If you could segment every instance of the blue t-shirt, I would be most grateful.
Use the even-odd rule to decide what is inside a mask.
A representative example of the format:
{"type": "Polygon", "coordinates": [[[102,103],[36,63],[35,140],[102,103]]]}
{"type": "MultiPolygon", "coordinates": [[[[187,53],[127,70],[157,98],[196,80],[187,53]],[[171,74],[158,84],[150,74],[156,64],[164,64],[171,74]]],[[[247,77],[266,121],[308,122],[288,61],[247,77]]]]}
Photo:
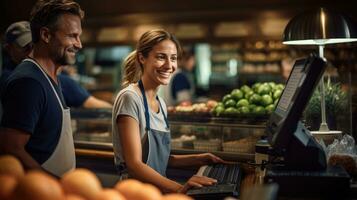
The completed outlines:
{"type": "MultiPolygon", "coordinates": [[[[63,74],[59,74],[58,77],[64,98],[67,106],[72,107],[78,107],[82,106],[87,99],[88,99],[90,95],[87,90],[82,87],[74,80],[67,75],[63,74]]],[[[3,84],[10,75],[15,68],[16,68],[16,64],[13,62],[11,60],[7,54],[3,54],[3,68],[2,73],[0,79],[0,85],[3,84]]]]}
{"type": "Polygon", "coordinates": [[[16,67],[17,66],[11,59],[8,54],[4,51],[2,57],[3,55],[2,66],[2,71],[0,79],[0,85],[3,84],[12,72],[16,67]]]}
{"type": "Polygon", "coordinates": [[[173,78],[172,83],[172,87],[171,94],[174,99],[177,99],[177,94],[179,91],[186,90],[191,90],[191,85],[189,80],[185,72],[181,71],[182,72],[178,72],[173,78]]]}
{"type": "Polygon", "coordinates": [[[72,107],[79,107],[83,105],[85,101],[89,98],[90,94],[74,80],[67,75],[61,74],[59,75],[58,76],[59,82],[60,82],[64,98],[67,105],[67,106],[72,107]]]}
{"type": "MultiPolygon", "coordinates": [[[[61,107],[51,86],[45,76],[35,64],[29,61],[24,61],[16,67],[16,68],[1,86],[1,99],[3,107],[3,114],[1,122],[1,127],[21,130],[31,135],[29,140],[24,149],[40,164],[44,163],[52,154],[56,147],[60,137],[62,126],[62,112],[61,107]]],[[[54,81],[50,78],[53,85],[62,102],[62,105],[66,106],[60,89],[54,81]]]]}

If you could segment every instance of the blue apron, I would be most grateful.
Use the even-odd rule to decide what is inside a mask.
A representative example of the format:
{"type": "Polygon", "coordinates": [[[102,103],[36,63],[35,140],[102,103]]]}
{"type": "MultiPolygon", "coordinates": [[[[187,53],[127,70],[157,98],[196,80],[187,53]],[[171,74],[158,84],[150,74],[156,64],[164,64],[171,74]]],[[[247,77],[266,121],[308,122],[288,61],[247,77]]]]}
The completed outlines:
{"type": "MultiPolygon", "coordinates": [[[[169,124],[164,112],[160,101],[158,97],[155,98],[158,100],[160,106],[161,112],[164,118],[166,125],[166,129],[169,131],[162,131],[151,129],[150,124],[150,119],[149,108],[148,106],[144,88],[142,81],[140,79],[139,83],[139,87],[143,97],[145,112],[145,119],[146,123],[145,132],[144,136],[141,141],[142,147],[142,161],[166,178],[166,170],[170,153],[170,147],[171,138],[169,128],[169,124]]],[[[127,168],[125,163],[120,163],[116,167],[120,175],[120,180],[126,179],[131,177],[128,173],[127,168]]]]}
{"type": "Polygon", "coordinates": [[[160,100],[156,95],[156,99],[158,100],[160,108],[166,124],[167,131],[162,131],[151,129],[150,124],[150,120],[149,109],[145,92],[143,84],[140,79],[139,84],[140,90],[142,94],[144,103],[145,113],[146,126],[145,130],[146,132],[142,141],[142,160],[148,165],[163,176],[166,176],[166,170],[170,153],[170,144],[171,138],[169,128],[169,124],[166,116],[164,112],[160,100]]]}

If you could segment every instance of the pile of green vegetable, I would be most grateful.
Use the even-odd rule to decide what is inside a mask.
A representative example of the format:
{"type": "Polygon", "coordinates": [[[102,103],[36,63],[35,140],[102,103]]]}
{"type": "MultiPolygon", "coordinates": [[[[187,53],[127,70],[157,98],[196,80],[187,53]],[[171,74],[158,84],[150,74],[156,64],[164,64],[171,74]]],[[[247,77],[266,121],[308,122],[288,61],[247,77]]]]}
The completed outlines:
{"type": "Polygon", "coordinates": [[[270,113],[274,110],[278,100],[284,88],[284,84],[277,84],[273,82],[269,82],[261,83],[259,82],[254,84],[250,87],[246,85],[244,85],[231,91],[231,93],[224,95],[221,102],[218,103],[212,110],[213,115],[218,116],[222,116],[226,115],[230,116],[235,115],[240,116],[249,115],[262,116],[270,113]]]}

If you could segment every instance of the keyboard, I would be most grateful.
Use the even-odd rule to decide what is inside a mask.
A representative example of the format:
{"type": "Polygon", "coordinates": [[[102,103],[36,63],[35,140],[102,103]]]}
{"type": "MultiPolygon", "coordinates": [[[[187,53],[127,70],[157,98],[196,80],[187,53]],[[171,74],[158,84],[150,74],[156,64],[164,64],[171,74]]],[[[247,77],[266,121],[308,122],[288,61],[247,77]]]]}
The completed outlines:
{"type": "Polygon", "coordinates": [[[188,191],[187,194],[197,200],[202,199],[207,199],[205,200],[214,199],[222,199],[228,196],[238,197],[239,193],[239,190],[242,177],[242,171],[238,164],[217,164],[213,165],[207,165],[203,166],[198,170],[197,175],[210,177],[215,179],[218,181],[215,185],[198,188],[193,188],[188,191]]]}

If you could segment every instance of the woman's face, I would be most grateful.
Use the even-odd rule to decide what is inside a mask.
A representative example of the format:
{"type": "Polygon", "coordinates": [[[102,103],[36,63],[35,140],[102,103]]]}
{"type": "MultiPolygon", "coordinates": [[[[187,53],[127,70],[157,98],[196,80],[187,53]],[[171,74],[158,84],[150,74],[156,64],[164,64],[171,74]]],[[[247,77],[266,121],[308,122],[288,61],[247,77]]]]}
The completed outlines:
{"type": "Polygon", "coordinates": [[[146,77],[154,83],[152,84],[163,85],[167,85],[169,82],[172,74],[177,68],[177,49],[175,43],[168,39],[162,41],[154,46],[152,50],[151,50],[146,58],[144,56],[140,55],[139,59],[144,68],[144,72],[143,76],[148,76],[146,77]]]}

